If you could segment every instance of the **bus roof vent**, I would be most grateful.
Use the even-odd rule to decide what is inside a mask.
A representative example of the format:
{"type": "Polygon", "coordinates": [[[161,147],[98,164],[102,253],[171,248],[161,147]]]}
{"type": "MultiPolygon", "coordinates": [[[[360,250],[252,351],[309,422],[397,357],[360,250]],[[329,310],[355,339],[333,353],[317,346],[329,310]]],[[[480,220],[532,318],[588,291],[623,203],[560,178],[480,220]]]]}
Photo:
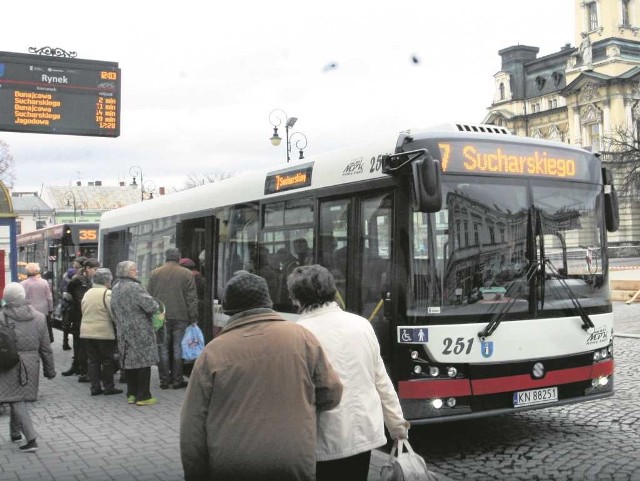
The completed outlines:
{"type": "Polygon", "coordinates": [[[508,135],[512,133],[505,127],[485,124],[472,125],[468,124],[455,124],[458,130],[462,132],[487,133],[492,134],[506,134],[508,135]]]}

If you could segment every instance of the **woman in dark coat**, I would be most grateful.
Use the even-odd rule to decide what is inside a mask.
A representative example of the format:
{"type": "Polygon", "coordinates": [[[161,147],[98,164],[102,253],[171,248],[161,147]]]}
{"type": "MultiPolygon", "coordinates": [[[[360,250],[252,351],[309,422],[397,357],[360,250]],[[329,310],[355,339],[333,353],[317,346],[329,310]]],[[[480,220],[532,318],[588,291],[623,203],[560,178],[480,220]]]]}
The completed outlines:
{"type": "Polygon", "coordinates": [[[118,347],[122,367],[126,374],[128,403],[143,406],[157,403],[157,399],[150,394],[150,382],[151,366],[158,363],[158,352],[156,342],[156,338],[151,319],[152,315],[159,307],[158,303],[146,290],[137,278],[137,265],[131,261],[122,261],[116,267],[117,283],[112,287],[111,308],[116,326],[118,347]]]}
{"type": "Polygon", "coordinates": [[[50,344],[45,315],[35,310],[27,300],[23,286],[18,283],[8,283],[4,290],[3,299],[6,304],[0,313],[0,323],[9,325],[15,332],[17,346],[21,361],[9,371],[0,371],[0,403],[9,403],[11,412],[10,423],[10,435],[13,442],[21,442],[23,433],[27,443],[17,449],[23,452],[35,452],[38,446],[36,440],[37,434],[33,426],[26,402],[37,400],[40,368],[40,360],[42,360],[44,375],[49,379],[53,379],[56,375],[52,350],[50,344]]]}

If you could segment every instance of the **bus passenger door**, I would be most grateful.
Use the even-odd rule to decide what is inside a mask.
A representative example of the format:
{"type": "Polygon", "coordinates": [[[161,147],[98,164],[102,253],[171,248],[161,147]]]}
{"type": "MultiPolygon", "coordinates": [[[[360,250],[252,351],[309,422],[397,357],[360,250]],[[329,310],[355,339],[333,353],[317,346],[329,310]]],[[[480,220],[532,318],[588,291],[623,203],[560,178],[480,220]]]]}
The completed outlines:
{"type": "Polygon", "coordinates": [[[198,323],[203,332],[206,343],[213,339],[213,300],[214,272],[213,265],[215,261],[214,248],[217,224],[215,216],[205,216],[191,219],[184,219],[176,224],[176,246],[181,252],[183,258],[189,258],[195,263],[197,270],[203,278],[204,282],[196,280],[196,285],[198,292],[198,323]]]}
{"type": "Polygon", "coordinates": [[[337,301],[343,309],[361,315],[370,321],[379,340],[383,359],[387,360],[390,355],[390,321],[385,316],[385,303],[390,292],[391,274],[391,266],[393,195],[390,191],[373,195],[369,193],[361,196],[327,200],[320,203],[320,218],[318,234],[318,262],[328,268],[335,278],[338,291],[337,301]]]}

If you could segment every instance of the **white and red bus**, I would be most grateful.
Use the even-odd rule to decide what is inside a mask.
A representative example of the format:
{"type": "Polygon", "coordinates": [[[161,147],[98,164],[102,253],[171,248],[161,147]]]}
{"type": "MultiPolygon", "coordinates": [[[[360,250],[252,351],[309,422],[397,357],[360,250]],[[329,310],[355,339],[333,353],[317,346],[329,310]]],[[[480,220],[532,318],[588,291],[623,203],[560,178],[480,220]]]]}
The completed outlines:
{"type": "Polygon", "coordinates": [[[163,263],[165,248],[176,247],[199,264],[207,281],[202,327],[209,340],[226,318],[216,309],[230,274],[242,268],[266,278],[276,310],[295,321],[295,311],[286,293],[286,279],[293,266],[315,262],[327,266],[335,276],[339,292],[337,300],[345,309],[368,318],[375,329],[388,370],[397,388],[406,418],[417,424],[490,415],[604,398],[613,394],[613,317],[608,283],[607,232],[618,229],[617,199],[610,175],[595,154],[569,145],[514,136],[501,127],[454,125],[419,131],[408,131],[368,144],[238,176],[105,213],[100,221],[100,260],[109,268],[126,259],[136,261],[143,283],[153,268],[163,263]]]}

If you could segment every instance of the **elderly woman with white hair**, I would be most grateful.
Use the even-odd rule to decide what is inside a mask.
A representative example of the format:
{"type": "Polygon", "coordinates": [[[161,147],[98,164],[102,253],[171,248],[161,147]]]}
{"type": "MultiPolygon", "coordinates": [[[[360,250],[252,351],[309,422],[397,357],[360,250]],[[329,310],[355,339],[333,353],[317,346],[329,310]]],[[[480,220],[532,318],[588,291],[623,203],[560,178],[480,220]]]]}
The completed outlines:
{"type": "Polygon", "coordinates": [[[115,359],[115,355],[117,347],[114,325],[111,313],[111,288],[112,274],[108,268],[98,268],[95,272],[92,280],[93,284],[83,297],[81,302],[82,314],[82,322],[80,328],[80,338],[84,341],[88,359],[88,374],[91,385],[91,396],[100,394],[109,395],[121,394],[123,390],[115,388],[114,381],[114,375],[118,368],[115,359]]]}
{"type": "Polygon", "coordinates": [[[338,479],[367,480],[372,450],[387,443],[384,428],[386,424],[392,439],[407,438],[410,425],[404,418],[398,398],[381,357],[379,344],[370,322],[365,318],[342,310],[335,301],[337,290],[333,276],[325,267],[318,265],[296,267],[288,278],[288,288],[293,304],[298,307],[300,314],[298,323],[311,331],[319,340],[344,386],[341,402],[336,408],[318,414],[318,437],[316,475],[317,481],[328,481],[338,479]]]}
{"type": "Polygon", "coordinates": [[[6,285],[3,292],[3,298],[5,305],[0,312],[0,323],[8,326],[14,331],[20,362],[8,370],[0,370],[0,403],[10,403],[10,417],[9,426],[11,440],[15,443],[21,443],[25,437],[27,442],[17,449],[22,452],[35,452],[38,447],[36,440],[37,436],[26,402],[37,401],[40,370],[40,364],[42,360],[44,376],[50,380],[56,376],[53,354],[47,333],[46,321],[43,314],[35,310],[26,297],[25,290],[21,284],[13,282],[6,285]]]}
{"type": "Polygon", "coordinates": [[[46,319],[50,342],[54,342],[53,330],[50,317],[53,310],[53,300],[51,288],[48,282],[41,277],[41,269],[39,263],[29,263],[25,266],[25,270],[28,277],[21,283],[25,291],[27,299],[37,311],[42,313],[46,319]]]}

